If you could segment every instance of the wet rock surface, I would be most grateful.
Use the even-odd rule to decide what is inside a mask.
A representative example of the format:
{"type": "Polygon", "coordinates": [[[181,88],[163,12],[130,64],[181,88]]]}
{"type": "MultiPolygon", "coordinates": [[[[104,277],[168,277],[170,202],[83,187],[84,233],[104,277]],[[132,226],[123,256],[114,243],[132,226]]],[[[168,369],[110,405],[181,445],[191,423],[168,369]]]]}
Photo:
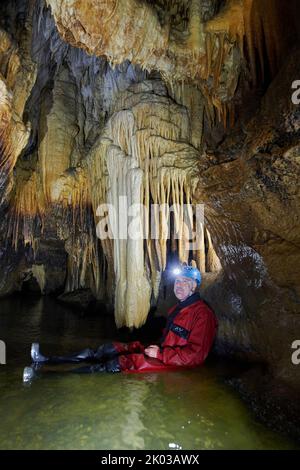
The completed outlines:
{"type": "Polygon", "coordinates": [[[267,372],[263,372],[262,367],[257,367],[243,374],[238,377],[227,379],[226,383],[232,386],[239,393],[258,419],[268,427],[293,438],[296,442],[300,442],[300,413],[299,394],[297,389],[292,388],[286,383],[278,381],[267,372]]]}

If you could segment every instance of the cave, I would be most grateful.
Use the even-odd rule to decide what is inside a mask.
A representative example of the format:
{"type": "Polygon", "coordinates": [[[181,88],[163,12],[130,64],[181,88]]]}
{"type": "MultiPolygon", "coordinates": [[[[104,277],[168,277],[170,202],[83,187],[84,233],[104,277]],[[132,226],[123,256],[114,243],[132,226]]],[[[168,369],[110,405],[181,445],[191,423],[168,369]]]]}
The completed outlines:
{"type": "MultiPolygon", "coordinates": [[[[243,400],[267,432],[300,443],[300,232],[299,220],[300,90],[300,37],[298,0],[29,0],[5,0],[0,6],[0,340],[7,345],[6,364],[0,366],[0,375],[7,367],[24,365],[25,349],[40,336],[50,348],[84,347],[82,336],[97,345],[97,328],[101,339],[122,337],[126,340],[156,334],[174,301],[172,268],[179,263],[193,263],[201,272],[200,296],[213,309],[218,321],[218,329],[210,359],[214,365],[229,364],[227,386],[243,400]],[[23,327],[29,338],[20,340],[23,327]]],[[[131,391],[123,390],[127,408],[139,410],[152,382],[148,377],[131,391]]],[[[119,445],[127,449],[143,449],[146,444],[136,431],[119,445]]],[[[12,429],[3,447],[30,448],[30,442],[18,441],[12,429]]],[[[183,448],[218,448],[206,435],[204,442],[184,441],[183,448]]],[[[161,379],[166,389],[181,388],[181,379],[175,376],[161,379]]],[[[190,383],[194,393],[206,393],[192,379],[190,383]]],[[[41,435],[41,448],[48,448],[47,440],[41,435]]],[[[68,448],[69,442],[57,441],[58,447],[68,448]]],[[[113,444],[102,436],[104,449],[113,444]]],[[[85,446],[84,438],[77,442],[80,448],[95,448],[85,446]]],[[[204,370],[209,381],[213,372],[204,370]]],[[[287,445],[279,440],[274,448],[287,445]]],[[[136,417],[138,430],[144,426],[136,417]]],[[[182,449],[172,441],[170,448],[182,449]]],[[[235,445],[248,447],[246,441],[235,445]]],[[[260,440],[252,444],[260,448],[260,440]]]]}

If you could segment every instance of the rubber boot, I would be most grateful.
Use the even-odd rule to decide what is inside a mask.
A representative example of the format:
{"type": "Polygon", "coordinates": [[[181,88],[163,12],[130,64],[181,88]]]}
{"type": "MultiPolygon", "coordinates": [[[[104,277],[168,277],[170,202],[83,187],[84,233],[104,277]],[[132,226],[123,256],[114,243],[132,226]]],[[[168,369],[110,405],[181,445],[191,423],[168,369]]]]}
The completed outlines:
{"type": "Polygon", "coordinates": [[[33,343],[31,347],[31,356],[34,363],[58,364],[63,363],[78,363],[88,361],[105,361],[116,358],[118,355],[144,351],[144,346],[137,341],[136,342],[126,343],[121,343],[117,342],[113,343],[107,343],[100,345],[96,351],[89,348],[83,350],[79,352],[64,356],[56,356],[47,357],[40,353],[39,343],[33,343]]]}
{"type": "Polygon", "coordinates": [[[106,362],[99,364],[88,366],[86,366],[71,370],[70,372],[74,373],[83,374],[100,373],[104,372],[115,373],[121,372],[121,368],[117,357],[106,362]]]}
{"type": "Polygon", "coordinates": [[[25,367],[23,373],[23,383],[29,384],[30,383],[31,383],[36,376],[34,369],[31,367],[25,367]]]}
{"type": "Polygon", "coordinates": [[[33,343],[31,347],[31,357],[34,363],[58,364],[65,363],[78,363],[95,359],[98,360],[98,358],[95,354],[93,350],[89,348],[83,350],[79,352],[64,356],[55,356],[47,357],[41,354],[39,348],[39,343],[33,343]]]}
{"type": "Polygon", "coordinates": [[[121,372],[121,368],[117,357],[104,363],[96,364],[82,367],[65,371],[52,371],[36,368],[34,365],[30,367],[25,367],[23,373],[23,383],[27,385],[31,384],[33,380],[40,376],[40,377],[47,376],[59,376],[66,373],[87,374],[101,373],[105,372],[110,373],[117,373],[121,372]]]}

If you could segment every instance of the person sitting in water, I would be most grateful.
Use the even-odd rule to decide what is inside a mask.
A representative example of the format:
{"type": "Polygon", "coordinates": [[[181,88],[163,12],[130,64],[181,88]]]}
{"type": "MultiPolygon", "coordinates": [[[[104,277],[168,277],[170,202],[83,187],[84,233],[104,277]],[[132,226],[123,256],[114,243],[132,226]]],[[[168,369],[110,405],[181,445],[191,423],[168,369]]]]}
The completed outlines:
{"type": "MultiPolygon", "coordinates": [[[[183,367],[194,367],[202,364],[206,358],[212,346],[217,331],[217,320],[212,310],[195,291],[201,282],[201,273],[196,267],[183,265],[177,272],[174,284],[174,292],[179,302],[168,311],[167,322],[159,345],[151,345],[145,348],[139,341],[135,341],[127,343],[114,342],[101,345],[97,350],[85,349],[83,351],[65,356],[46,357],[39,352],[39,343],[33,343],[31,349],[31,356],[34,364],[53,364],[70,363],[91,362],[91,365],[71,370],[71,372],[84,373],[107,372],[139,372],[155,371],[183,367]]],[[[35,374],[34,368],[28,366],[24,371],[23,378],[25,382],[31,380],[35,374]]]]}

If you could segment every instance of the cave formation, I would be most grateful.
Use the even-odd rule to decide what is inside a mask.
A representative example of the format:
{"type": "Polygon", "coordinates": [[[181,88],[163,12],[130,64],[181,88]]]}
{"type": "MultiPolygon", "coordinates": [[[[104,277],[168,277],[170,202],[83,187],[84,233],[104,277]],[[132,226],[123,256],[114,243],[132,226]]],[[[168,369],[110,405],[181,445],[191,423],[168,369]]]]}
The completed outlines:
{"type": "MultiPolygon", "coordinates": [[[[214,309],[219,319],[219,330],[216,349],[220,354],[233,355],[269,364],[274,375],[298,385],[299,379],[290,360],[290,346],[300,333],[299,301],[300,256],[299,203],[299,107],[291,102],[292,83],[300,77],[299,29],[297,22],[297,1],[261,0],[14,0],[0,3],[0,208],[1,214],[0,297],[20,291],[26,281],[34,279],[42,294],[62,292],[66,294],[88,289],[94,298],[113,306],[117,326],[140,327],[145,322],[150,307],[160,302],[162,278],[173,251],[181,261],[195,259],[204,276],[202,294],[214,309]],[[182,237],[169,243],[164,233],[167,214],[157,214],[158,239],[124,240],[99,239],[97,232],[100,216],[97,208],[106,202],[117,206],[121,215],[132,203],[177,205],[173,222],[182,237]],[[201,239],[201,247],[191,253],[186,249],[182,208],[184,203],[205,204],[205,224],[194,227],[201,239]],[[127,197],[124,207],[118,207],[123,196],[127,197]]],[[[122,216],[108,218],[112,229],[118,230],[122,216]]]]}

